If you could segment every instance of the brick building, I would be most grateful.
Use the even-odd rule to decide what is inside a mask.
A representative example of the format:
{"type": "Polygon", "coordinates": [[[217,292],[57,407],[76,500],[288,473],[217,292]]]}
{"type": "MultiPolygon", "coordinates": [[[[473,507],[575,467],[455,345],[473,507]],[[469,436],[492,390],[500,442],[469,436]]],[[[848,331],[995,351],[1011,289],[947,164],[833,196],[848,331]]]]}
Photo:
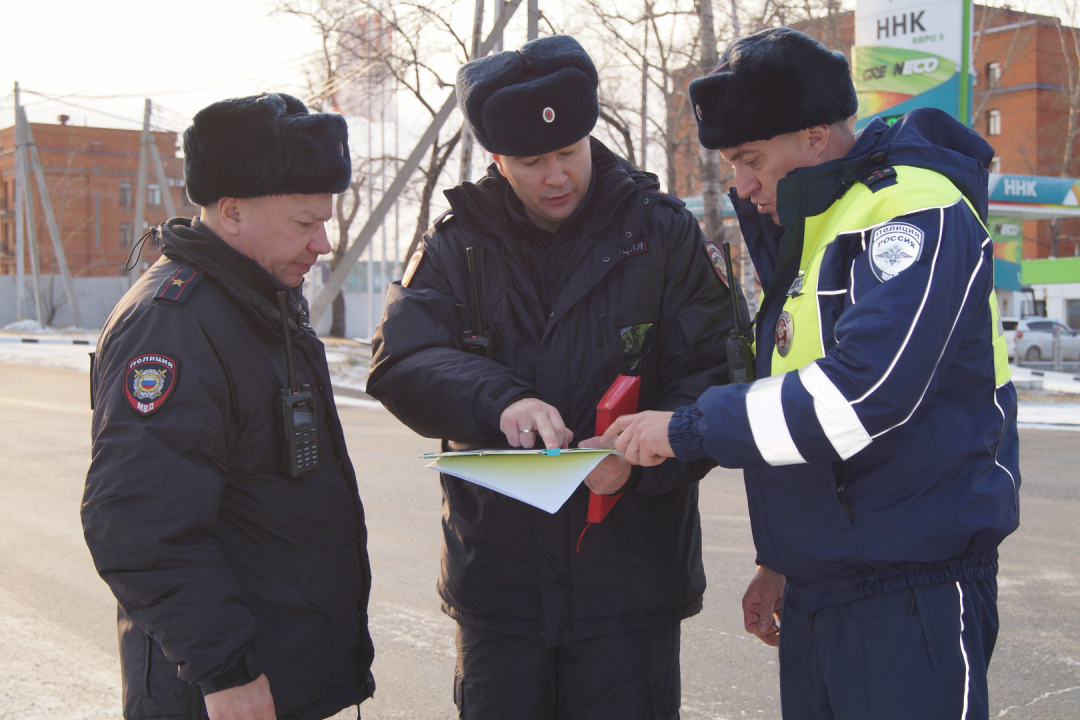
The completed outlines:
{"type": "MultiPolygon", "coordinates": [[[[134,227],[141,130],[133,130],[30,123],[70,272],[75,277],[120,276],[132,244],[143,232],[134,227]]],[[[178,215],[195,215],[198,209],[188,203],[183,187],[183,159],[177,158],[178,136],[172,132],[153,132],[169,187],[160,187],[151,162],[145,216],[148,227],[167,220],[162,192],[170,192],[178,215]]],[[[0,274],[12,275],[16,273],[15,240],[15,127],[0,128],[0,274]]],[[[41,274],[50,274],[59,272],[33,171],[29,172],[41,274]]],[[[143,249],[142,262],[152,263],[159,255],[154,245],[148,244],[143,249]]],[[[31,268],[27,246],[23,269],[28,276],[31,268]]]]}

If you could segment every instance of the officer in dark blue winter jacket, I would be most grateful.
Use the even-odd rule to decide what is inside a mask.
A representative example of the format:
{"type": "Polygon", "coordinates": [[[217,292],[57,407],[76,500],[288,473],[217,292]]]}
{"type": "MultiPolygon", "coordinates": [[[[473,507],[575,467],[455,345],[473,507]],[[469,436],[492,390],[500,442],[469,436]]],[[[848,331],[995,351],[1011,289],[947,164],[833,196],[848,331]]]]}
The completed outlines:
{"type": "Polygon", "coordinates": [[[914,110],[891,127],[876,119],[855,138],[846,123],[857,107],[847,61],[800,32],[769,29],[732,43],[713,72],[689,86],[703,145],[719,150],[735,169],[734,204],[764,291],[756,325],[757,382],[712,388],[695,403],[671,413],[646,413],[617,422],[608,435],[633,463],[710,457],[723,466],[744,468],[759,569],[743,601],[747,629],[771,644],[777,642],[774,612],[779,618],[781,699],[785,718],[924,719],[988,717],[986,672],[997,635],[996,586],[998,544],[1018,526],[1018,449],[1016,403],[993,286],[993,247],[986,228],[988,166],[994,151],[973,132],[938,110],[914,110]]]}
{"type": "MultiPolygon", "coordinates": [[[[444,449],[562,446],[594,432],[597,402],[620,373],[641,377],[640,408],[675,409],[726,378],[723,343],[730,328],[729,295],[709,261],[701,228],[681,201],[659,192],[656,177],[642,172],[589,136],[598,118],[596,67],[572,38],[556,35],[469,63],[458,72],[458,98],[472,132],[496,161],[478,183],[466,182],[446,193],[452,209],[425,237],[402,280],[388,291],[385,315],[375,337],[368,390],[413,430],[443,440],[444,449]],[[470,251],[477,289],[470,276],[470,251]]],[[[674,459],[643,471],[612,455],[586,479],[586,485],[615,482],[627,491],[604,520],[584,533],[589,491],[582,485],[554,515],[448,474],[442,476],[444,548],[438,588],[444,611],[458,622],[455,700],[465,720],[511,720],[677,718],[680,702],[680,621],[700,611],[705,586],[696,483],[714,464],[708,457],[685,463],[674,459]]]]}

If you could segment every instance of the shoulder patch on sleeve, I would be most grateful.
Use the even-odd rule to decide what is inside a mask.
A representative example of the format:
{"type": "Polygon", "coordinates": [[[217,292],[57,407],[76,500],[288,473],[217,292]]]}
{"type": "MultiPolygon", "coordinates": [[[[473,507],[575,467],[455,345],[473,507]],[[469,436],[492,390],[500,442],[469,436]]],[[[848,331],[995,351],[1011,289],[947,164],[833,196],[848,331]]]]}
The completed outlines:
{"type": "Polygon", "coordinates": [[[673,195],[650,189],[645,191],[651,196],[655,197],[661,201],[677,209],[685,207],[685,202],[677,197],[673,195]]]}
{"type": "Polygon", "coordinates": [[[923,231],[910,223],[902,222],[890,222],[874,230],[872,234],[869,251],[872,271],[879,281],[884,282],[889,280],[918,261],[922,250],[924,239],[923,231]]]}
{"type": "Polygon", "coordinates": [[[202,277],[202,272],[194,268],[181,265],[168,275],[159,287],[154,297],[180,303],[185,302],[202,277]]]}
{"type": "Polygon", "coordinates": [[[727,275],[726,262],[725,256],[719,247],[712,241],[708,241],[704,244],[703,249],[718,277],[721,282],[725,287],[729,286],[727,275]]]}
{"type": "Polygon", "coordinates": [[[132,358],[126,363],[125,372],[124,390],[127,401],[136,412],[145,416],[158,410],[170,396],[176,385],[180,364],[174,359],[164,355],[153,353],[146,353],[132,358]]]}
{"type": "Polygon", "coordinates": [[[408,287],[424,256],[425,249],[423,243],[421,243],[411,257],[405,270],[401,283],[403,287],[408,287]]]}

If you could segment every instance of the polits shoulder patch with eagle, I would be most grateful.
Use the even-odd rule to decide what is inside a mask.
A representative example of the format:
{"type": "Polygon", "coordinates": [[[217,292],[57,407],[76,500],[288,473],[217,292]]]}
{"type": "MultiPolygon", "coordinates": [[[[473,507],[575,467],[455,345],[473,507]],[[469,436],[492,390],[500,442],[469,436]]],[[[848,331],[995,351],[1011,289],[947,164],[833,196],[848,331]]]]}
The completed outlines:
{"type": "Polygon", "coordinates": [[[893,278],[919,260],[924,242],[924,232],[912,224],[904,222],[892,222],[873,230],[870,246],[871,268],[878,281],[885,282],[893,278]]]}
{"type": "Polygon", "coordinates": [[[707,241],[704,246],[704,250],[709,260],[721,282],[726,288],[729,284],[726,268],[726,259],[720,248],[713,241],[707,241]]]}
{"type": "Polygon", "coordinates": [[[142,415],[150,415],[161,407],[169,397],[175,387],[179,370],[179,363],[172,358],[159,354],[150,353],[136,356],[127,362],[124,386],[127,400],[134,410],[142,415]]]}

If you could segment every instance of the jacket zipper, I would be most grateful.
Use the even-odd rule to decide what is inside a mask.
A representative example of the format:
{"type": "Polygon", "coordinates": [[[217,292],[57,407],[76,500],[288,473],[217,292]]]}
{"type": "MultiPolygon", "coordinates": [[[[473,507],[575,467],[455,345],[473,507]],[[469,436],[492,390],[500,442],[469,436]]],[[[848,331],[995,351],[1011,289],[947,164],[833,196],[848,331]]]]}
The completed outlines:
{"type": "Polygon", "coordinates": [[[519,295],[525,304],[527,312],[532,319],[541,337],[543,336],[544,329],[540,324],[536,322],[536,318],[533,314],[533,309],[531,301],[528,296],[524,291],[517,278],[512,264],[508,256],[505,244],[500,244],[503,258],[510,272],[513,284],[519,295]]]}
{"type": "Polygon", "coordinates": [[[558,295],[561,290],[567,275],[576,255],[577,250],[586,237],[597,235],[605,230],[611,222],[616,211],[622,203],[637,191],[637,184],[616,202],[613,205],[608,217],[605,222],[601,227],[585,236],[580,237],[574,244],[569,254],[569,258],[567,262],[564,266],[561,275],[554,288],[548,316],[550,319],[553,315],[555,306],[558,295]]]}

